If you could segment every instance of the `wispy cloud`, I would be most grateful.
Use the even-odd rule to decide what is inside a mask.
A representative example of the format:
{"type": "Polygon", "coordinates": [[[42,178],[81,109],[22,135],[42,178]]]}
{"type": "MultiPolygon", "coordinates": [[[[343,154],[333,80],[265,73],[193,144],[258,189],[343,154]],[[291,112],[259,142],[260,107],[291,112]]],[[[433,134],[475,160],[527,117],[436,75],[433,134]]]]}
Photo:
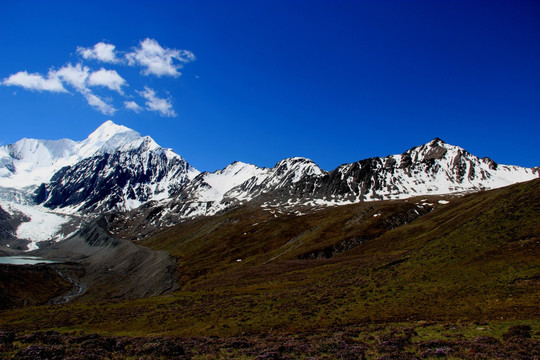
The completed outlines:
{"type": "Polygon", "coordinates": [[[124,107],[127,109],[135,112],[138,113],[142,111],[142,107],[138,105],[135,101],[124,101],[124,107]]]}
{"type": "Polygon", "coordinates": [[[149,87],[145,87],[144,91],[137,91],[141,96],[147,100],[145,104],[148,110],[153,111],[159,112],[161,116],[168,117],[176,117],[176,114],[172,107],[171,100],[169,99],[165,99],[157,97],[155,91],[149,87]]]}
{"type": "Polygon", "coordinates": [[[101,67],[101,69],[93,73],[89,76],[88,83],[89,86],[103,86],[108,88],[111,90],[116,91],[120,94],[123,94],[122,86],[126,85],[125,79],[120,76],[115,70],[107,70],[101,67]]]}
{"type": "Polygon", "coordinates": [[[195,60],[195,56],[191,51],[165,48],[162,47],[156,40],[148,38],[140,42],[140,46],[132,52],[125,54],[129,65],[138,65],[144,68],[143,74],[147,75],[179,77],[182,74],[178,71],[183,67],[183,63],[187,63],[195,60]]]}
{"type": "Polygon", "coordinates": [[[92,93],[90,90],[87,89],[81,92],[87,101],[89,105],[93,107],[97,110],[105,115],[112,115],[117,111],[112,105],[108,103],[98,96],[92,93]]]}
{"type": "Polygon", "coordinates": [[[89,48],[79,47],[77,48],[77,52],[85,59],[92,59],[104,62],[111,63],[117,63],[121,60],[116,56],[115,45],[109,44],[102,42],[98,42],[100,43],[95,44],[93,48],[89,48]]]}
{"type": "Polygon", "coordinates": [[[54,71],[50,71],[46,79],[43,75],[36,73],[32,73],[30,74],[26,71],[21,71],[17,73],[10,76],[2,81],[1,84],[7,86],[16,86],[24,88],[30,90],[42,91],[57,92],[67,92],[57,75],[54,71]]]}
{"type": "Polygon", "coordinates": [[[56,75],[64,82],[72,86],[76,90],[81,93],[89,105],[105,115],[112,115],[116,112],[115,108],[100,97],[94,94],[87,86],[104,86],[122,93],[121,87],[126,81],[114,71],[109,71],[102,69],[92,73],[88,67],[79,63],[75,65],[68,64],[56,71],[56,75]]]}

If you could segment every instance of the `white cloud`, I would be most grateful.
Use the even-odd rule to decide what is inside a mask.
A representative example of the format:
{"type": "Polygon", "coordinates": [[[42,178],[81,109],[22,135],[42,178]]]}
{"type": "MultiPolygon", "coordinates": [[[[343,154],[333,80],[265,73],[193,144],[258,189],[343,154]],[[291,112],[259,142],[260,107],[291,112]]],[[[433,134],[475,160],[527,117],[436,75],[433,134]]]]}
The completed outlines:
{"type": "Polygon", "coordinates": [[[87,101],[89,105],[93,107],[102,113],[106,115],[113,115],[116,111],[116,109],[111,105],[106,102],[98,96],[94,94],[90,91],[90,90],[86,89],[85,90],[81,92],[87,101]]]}
{"type": "Polygon", "coordinates": [[[71,85],[80,91],[85,90],[87,81],[90,71],[88,67],[84,66],[84,67],[79,63],[74,66],[70,64],[68,64],[56,71],[56,75],[62,79],[65,82],[71,85]]]}
{"type": "Polygon", "coordinates": [[[77,52],[81,57],[76,64],[68,63],[57,70],[52,66],[46,75],[21,71],[0,80],[0,86],[15,86],[30,90],[63,93],[78,93],[82,95],[90,106],[103,114],[111,115],[118,111],[114,106],[113,101],[123,101],[124,108],[137,113],[146,110],[158,112],[161,116],[172,117],[177,116],[173,108],[171,97],[161,98],[156,95],[156,91],[148,87],[136,92],[145,99],[144,105],[131,100],[133,96],[124,93],[128,85],[127,81],[115,70],[108,70],[102,67],[96,71],[90,68],[83,59],[100,61],[108,63],[135,66],[141,66],[141,74],[148,76],[151,75],[159,77],[166,76],[177,77],[181,75],[180,71],[185,64],[195,60],[194,54],[187,50],[164,48],[154,39],[146,38],[129,52],[117,51],[115,46],[101,41],[92,47],[78,47],[77,52]],[[119,93],[113,98],[105,98],[94,94],[94,88],[100,86],[119,93]]]}
{"type": "Polygon", "coordinates": [[[176,117],[176,114],[172,107],[172,104],[170,103],[170,99],[163,99],[157,97],[154,90],[150,88],[146,87],[144,91],[138,91],[139,94],[147,100],[145,104],[150,111],[155,111],[160,112],[161,116],[172,117],[176,117]]]}
{"type": "Polygon", "coordinates": [[[29,90],[46,91],[55,92],[67,92],[62,83],[54,71],[49,71],[47,79],[43,75],[36,73],[30,74],[26,71],[21,71],[17,73],[10,76],[2,81],[1,84],[7,86],[17,86],[22,87],[29,90]]]}
{"type": "Polygon", "coordinates": [[[109,44],[102,42],[98,42],[100,43],[95,44],[93,48],[89,48],[79,47],[77,48],[77,52],[85,59],[93,59],[98,60],[103,62],[114,63],[120,62],[116,55],[115,49],[115,45],[109,44]]]}
{"type": "Polygon", "coordinates": [[[88,87],[88,85],[97,85],[109,87],[111,89],[121,92],[121,87],[125,81],[114,70],[110,73],[106,70],[102,69],[96,72],[91,73],[89,68],[78,63],[74,66],[71,64],[67,64],[54,73],[64,82],[74,87],[77,91],[83,95],[89,105],[105,115],[112,115],[117,111],[114,107],[98,96],[93,93],[88,87]]]}
{"type": "Polygon", "coordinates": [[[102,67],[101,69],[91,74],[88,80],[88,84],[91,86],[103,86],[115,91],[123,95],[122,86],[126,85],[126,81],[114,70],[106,70],[102,67]]]}
{"type": "Polygon", "coordinates": [[[132,101],[124,101],[124,104],[125,108],[133,111],[137,113],[138,113],[143,110],[142,109],[141,106],[139,106],[136,102],[132,101]]]}
{"type": "Polygon", "coordinates": [[[109,71],[102,69],[91,74],[89,68],[80,64],[73,65],[68,64],[56,71],[51,68],[46,79],[42,74],[29,74],[25,71],[14,74],[8,78],[3,80],[1,84],[8,86],[18,86],[32,90],[58,92],[69,92],[64,88],[63,83],[73,86],[78,92],[82,94],[90,106],[106,115],[112,115],[117,111],[112,105],[93,93],[87,86],[87,84],[105,86],[113,90],[117,90],[121,93],[121,86],[125,85],[125,80],[118,75],[115,71],[109,71]]]}
{"type": "Polygon", "coordinates": [[[125,54],[129,65],[138,65],[145,68],[142,73],[146,75],[167,76],[177,77],[182,74],[178,71],[183,67],[182,63],[187,63],[195,60],[195,57],[193,53],[187,50],[170,49],[161,47],[157,41],[148,38],[140,42],[140,47],[137,48],[132,52],[125,54]],[[173,63],[174,59],[181,63],[173,63]]]}

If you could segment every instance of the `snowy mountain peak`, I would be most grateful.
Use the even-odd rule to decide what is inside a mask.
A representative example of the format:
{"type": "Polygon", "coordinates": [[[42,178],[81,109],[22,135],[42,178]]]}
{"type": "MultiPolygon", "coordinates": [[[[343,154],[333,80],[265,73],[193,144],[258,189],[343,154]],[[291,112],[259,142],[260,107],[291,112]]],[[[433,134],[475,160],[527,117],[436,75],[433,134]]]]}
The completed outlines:
{"type": "Polygon", "coordinates": [[[57,158],[62,157],[75,146],[76,142],[68,139],[54,140],[41,140],[24,138],[14,143],[2,148],[7,150],[10,156],[14,159],[19,160],[31,157],[37,158],[38,161],[44,157],[57,158]]]}
{"type": "Polygon", "coordinates": [[[408,166],[413,163],[419,163],[437,160],[454,158],[459,155],[470,155],[469,153],[460,147],[449,144],[438,138],[436,138],[431,141],[423,145],[417,146],[410,149],[401,154],[401,164],[404,166],[408,166]]]}
{"type": "Polygon", "coordinates": [[[280,179],[276,179],[277,182],[290,181],[293,183],[300,181],[303,177],[308,176],[318,176],[323,174],[323,170],[315,163],[311,160],[303,157],[291,157],[278,162],[274,168],[275,170],[275,177],[280,179]]]}
{"type": "Polygon", "coordinates": [[[131,129],[108,120],[104,123],[88,136],[88,138],[79,143],[78,155],[82,158],[86,158],[101,153],[111,153],[119,149],[126,150],[138,148],[144,141],[151,142],[152,148],[156,148],[159,146],[149,137],[143,137],[137,132],[131,129]]]}
{"type": "Polygon", "coordinates": [[[116,135],[122,133],[131,132],[135,132],[135,131],[122,125],[116,125],[112,120],[107,120],[88,136],[88,139],[100,139],[107,140],[116,135]]]}
{"type": "Polygon", "coordinates": [[[211,173],[205,172],[198,175],[191,184],[188,185],[185,191],[189,194],[188,198],[193,198],[203,202],[218,202],[222,200],[225,195],[231,190],[239,186],[248,181],[253,180],[257,183],[267,175],[268,169],[258,167],[254,165],[245,163],[239,161],[235,161],[223,169],[211,173]]]}
{"type": "Polygon", "coordinates": [[[293,166],[296,164],[315,164],[312,160],[304,157],[291,157],[282,160],[277,163],[276,166],[277,167],[285,165],[288,166],[293,166]]]}
{"type": "Polygon", "coordinates": [[[222,170],[218,170],[219,173],[229,174],[234,173],[238,173],[236,172],[249,169],[253,169],[257,168],[257,166],[239,161],[234,161],[234,162],[230,164],[223,169],[222,170]]]}
{"type": "MultiPolygon", "coordinates": [[[[117,151],[128,151],[132,150],[162,152],[166,158],[184,160],[171,150],[162,149],[150,136],[143,136],[139,133],[131,129],[108,120],[101,125],[84,140],[77,142],[69,139],[51,140],[23,139],[13,144],[0,147],[0,187],[15,188],[19,189],[30,186],[37,186],[50,180],[54,173],[66,166],[71,166],[85,159],[98,155],[111,154],[117,151]]],[[[198,174],[197,170],[189,166],[189,177],[192,178],[198,174]]]]}

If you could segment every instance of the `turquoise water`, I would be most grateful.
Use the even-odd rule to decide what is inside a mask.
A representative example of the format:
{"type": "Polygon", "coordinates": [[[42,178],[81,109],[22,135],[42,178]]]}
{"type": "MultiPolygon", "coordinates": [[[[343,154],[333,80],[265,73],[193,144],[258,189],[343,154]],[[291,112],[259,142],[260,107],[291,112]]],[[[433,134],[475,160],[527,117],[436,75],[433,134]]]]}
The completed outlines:
{"type": "Polygon", "coordinates": [[[39,257],[29,256],[6,256],[4,257],[0,257],[0,264],[24,265],[29,265],[47,263],[58,263],[58,261],[46,260],[39,257]]]}

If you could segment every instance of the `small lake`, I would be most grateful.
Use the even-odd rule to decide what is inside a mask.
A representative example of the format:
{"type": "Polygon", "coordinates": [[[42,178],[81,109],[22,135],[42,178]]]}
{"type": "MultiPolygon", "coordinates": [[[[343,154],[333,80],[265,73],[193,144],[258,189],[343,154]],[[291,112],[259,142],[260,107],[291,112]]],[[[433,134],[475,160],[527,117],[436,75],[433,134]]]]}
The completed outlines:
{"type": "Polygon", "coordinates": [[[47,260],[43,259],[39,257],[31,256],[3,256],[5,257],[0,257],[0,264],[24,265],[29,265],[49,263],[59,263],[59,261],[47,260]]]}

